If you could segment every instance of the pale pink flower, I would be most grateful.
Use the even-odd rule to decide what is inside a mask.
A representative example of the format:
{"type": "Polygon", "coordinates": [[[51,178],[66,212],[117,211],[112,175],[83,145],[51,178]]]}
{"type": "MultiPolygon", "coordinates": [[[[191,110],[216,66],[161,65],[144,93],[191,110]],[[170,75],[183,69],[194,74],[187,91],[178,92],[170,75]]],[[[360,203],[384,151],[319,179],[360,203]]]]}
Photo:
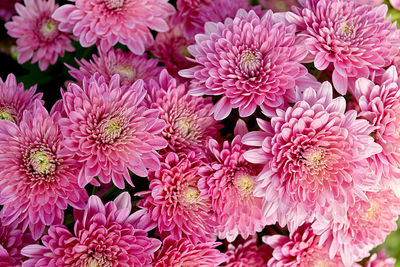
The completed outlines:
{"type": "Polygon", "coordinates": [[[97,176],[101,183],[113,182],[118,188],[124,188],[124,178],[133,187],[128,168],[137,175],[144,177],[148,174],[147,169],[157,170],[160,164],[156,150],[164,148],[167,143],[159,134],[166,124],[158,118],[158,110],[148,109],[141,104],[146,95],[143,80],[138,80],[129,87],[120,86],[119,75],[114,75],[108,83],[103,76],[96,74],[89,79],[84,78],[82,87],[74,83],[70,83],[67,91],[62,94],[65,111],[68,117],[60,119],[61,130],[65,138],[66,154],[72,154],[83,164],[78,179],[81,188],[88,183],[96,183],[94,177],[97,176]]]}
{"type": "Polygon", "coordinates": [[[253,193],[257,183],[256,176],[262,169],[261,165],[252,164],[246,161],[243,156],[248,147],[243,145],[241,141],[242,136],[248,132],[244,121],[239,120],[235,129],[235,136],[232,142],[225,141],[221,146],[215,139],[209,139],[209,157],[211,157],[211,161],[201,168],[200,174],[202,177],[199,181],[199,188],[202,196],[211,198],[212,207],[217,219],[217,225],[216,230],[220,239],[227,239],[228,243],[234,241],[239,234],[245,239],[257,232],[261,232],[264,227],[268,222],[267,218],[263,216],[262,204],[263,198],[254,196],[253,193]]]}
{"type": "Polygon", "coordinates": [[[19,3],[16,4],[16,10],[19,16],[14,16],[11,21],[4,24],[10,36],[17,39],[18,63],[25,63],[32,58],[31,63],[39,62],[39,68],[43,70],[47,69],[50,64],[55,64],[59,55],[63,57],[66,51],[71,52],[75,50],[71,44],[71,40],[68,34],[63,33],[58,30],[58,22],[51,18],[52,15],[58,6],[54,0],[24,0],[25,6],[19,3]]]}
{"type": "Polygon", "coordinates": [[[16,78],[13,74],[9,74],[4,82],[0,77],[0,120],[7,120],[15,123],[18,125],[22,118],[24,111],[32,112],[34,107],[33,103],[37,100],[43,103],[41,99],[43,94],[41,93],[35,94],[37,86],[36,85],[31,87],[25,91],[23,83],[17,83],[16,78]]]}
{"type": "Polygon", "coordinates": [[[22,230],[25,231],[29,225],[30,230],[34,239],[38,239],[44,230],[46,225],[58,224],[63,222],[65,209],[70,205],[78,209],[83,208],[87,195],[86,191],[78,186],[77,178],[79,165],[72,157],[63,155],[61,150],[65,147],[65,143],[57,124],[60,116],[56,113],[50,116],[40,102],[36,101],[32,112],[25,111],[19,126],[6,120],[0,120],[0,204],[4,205],[0,213],[3,224],[8,225],[14,222],[22,224],[22,230]]]}
{"type": "Polygon", "coordinates": [[[385,249],[380,249],[378,252],[373,254],[370,258],[364,265],[364,267],[393,267],[397,259],[391,258],[386,254],[385,249]]]}
{"type": "Polygon", "coordinates": [[[115,200],[104,205],[99,197],[94,195],[90,197],[84,211],[75,211],[74,216],[75,220],[74,233],[71,233],[65,225],[54,225],[49,228],[48,234],[41,238],[43,245],[31,245],[23,248],[22,254],[29,258],[24,262],[23,267],[44,266],[50,267],[69,266],[73,267],[90,266],[111,266],[115,267],[138,266],[151,266],[153,255],[156,250],[160,247],[161,243],[159,240],[147,237],[147,232],[136,227],[132,222],[136,220],[135,215],[130,215],[131,209],[131,199],[128,193],[124,192],[118,196],[115,200]]]}
{"type": "Polygon", "coordinates": [[[356,0],[356,2],[360,4],[365,5],[377,6],[383,3],[384,0],[356,0]]]}
{"type": "Polygon", "coordinates": [[[396,197],[394,193],[390,190],[382,190],[378,192],[366,192],[367,199],[365,200],[358,198],[353,206],[348,209],[347,214],[347,219],[343,221],[335,216],[324,222],[314,222],[312,226],[316,234],[321,235],[320,244],[329,249],[330,258],[337,254],[341,256],[346,266],[369,255],[370,250],[383,242],[389,233],[397,229],[396,221],[400,213],[400,199],[396,197]]]}
{"type": "Polygon", "coordinates": [[[198,156],[204,156],[206,151],[208,138],[214,137],[218,137],[218,129],[223,127],[209,114],[213,106],[211,99],[197,96],[192,96],[187,93],[188,89],[186,84],[181,84],[171,77],[166,70],[161,72],[158,81],[150,81],[148,84],[148,94],[146,100],[150,108],[159,110],[160,113],[159,118],[165,121],[166,125],[162,132],[162,136],[168,141],[168,146],[165,151],[182,152],[188,153],[193,150],[198,156]]]}
{"type": "Polygon", "coordinates": [[[282,12],[291,10],[292,5],[293,6],[297,6],[299,5],[297,0],[259,0],[260,5],[265,8],[268,9],[270,9],[275,12],[282,12]]]}
{"type": "Polygon", "coordinates": [[[116,74],[120,74],[120,81],[122,86],[129,86],[138,79],[142,79],[146,84],[150,79],[154,79],[158,78],[160,71],[161,73],[162,68],[157,66],[159,60],[153,59],[148,59],[146,55],[138,56],[132,53],[123,51],[119,49],[115,50],[111,49],[107,52],[103,52],[99,49],[99,56],[93,54],[92,56],[93,60],[88,61],[85,59],[78,61],[79,69],[73,67],[68,65],[70,75],[75,78],[78,82],[82,82],[85,77],[89,79],[93,74],[97,72],[105,78],[108,83],[110,81],[112,76],[116,74]]]}
{"type": "Polygon", "coordinates": [[[257,244],[257,237],[252,237],[244,241],[235,247],[234,245],[230,244],[228,246],[228,251],[224,254],[226,254],[228,258],[224,266],[229,267],[263,267],[267,266],[267,262],[272,256],[272,249],[268,245],[264,244],[258,247],[257,244]]]}
{"type": "Polygon", "coordinates": [[[315,235],[310,227],[307,223],[295,231],[291,233],[289,237],[282,235],[264,236],[263,241],[273,248],[272,258],[268,262],[268,266],[275,267],[273,266],[302,267],[316,266],[337,267],[345,267],[339,256],[329,257],[329,250],[325,247],[318,245],[319,241],[319,236],[315,235]]]}
{"type": "Polygon", "coordinates": [[[190,94],[195,95],[222,95],[222,99],[217,102],[212,111],[216,119],[222,119],[228,116],[233,108],[239,108],[239,113],[241,117],[251,116],[259,105],[264,113],[270,115],[274,114],[276,108],[288,107],[288,102],[295,102],[295,84],[307,74],[307,69],[298,62],[304,57],[304,50],[295,44],[295,26],[286,26],[281,23],[274,23],[273,14],[270,10],[260,19],[254,11],[247,12],[241,9],[234,19],[226,19],[224,23],[206,23],[205,34],[197,35],[196,44],[187,48],[199,65],[192,68],[180,71],[181,76],[192,79],[190,94]]]}
{"type": "Polygon", "coordinates": [[[398,10],[400,10],[400,0],[389,0],[390,3],[392,7],[393,7],[398,10]]]}
{"type": "Polygon", "coordinates": [[[387,66],[398,49],[398,44],[394,44],[394,34],[397,27],[386,18],[387,10],[387,5],[381,5],[378,7],[374,7],[367,5],[360,5],[352,0],[302,0],[303,7],[294,9],[294,13],[289,12],[286,16],[289,23],[297,25],[299,33],[299,37],[304,38],[303,42],[310,54],[315,66],[318,70],[324,70],[328,68],[333,68],[332,80],[335,88],[340,94],[345,94],[348,89],[350,81],[361,77],[368,77],[371,71],[387,66]]]}
{"type": "Polygon", "coordinates": [[[72,32],[74,36],[78,37],[80,42],[83,47],[88,47],[94,45],[98,40],[100,49],[105,52],[119,42],[127,46],[135,54],[142,55],[147,47],[151,46],[153,42],[153,38],[150,29],[160,32],[164,32],[168,30],[168,25],[165,20],[168,16],[172,15],[175,11],[174,7],[165,0],[143,0],[139,1],[135,0],[68,0],[74,3],[64,5],[57,9],[53,16],[54,19],[60,22],[59,29],[65,32],[72,32]]]}
{"type": "Polygon", "coordinates": [[[196,244],[192,244],[188,239],[184,238],[178,240],[174,240],[170,235],[163,240],[163,245],[162,249],[155,253],[155,259],[153,263],[153,267],[167,267],[176,266],[199,267],[214,267],[218,266],[226,260],[226,256],[215,248],[221,243],[213,242],[209,242],[196,244]]]}
{"type": "Polygon", "coordinates": [[[160,170],[149,173],[149,177],[150,182],[149,191],[140,192],[137,195],[145,198],[139,202],[138,206],[144,208],[143,219],[148,225],[153,227],[158,226],[158,231],[163,235],[171,235],[171,239],[178,240],[182,238],[187,238],[194,244],[201,242],[215,241],[216,237],[215,230],[215,217],[212,210],[210,198],[202,196],[198,187],[199,173],[199,168],[202,163],[193,152],[187,155],[183,154],[178,155],[174,153],[170,152],[165,157],[160,170]]]}
{"type": "Polygon", "coordinates": [[[22,1],[23,0],[3,0],[1,1],[0,2],[0,19],[6,21],[8,21],[11,17],[11,16],[15,14],[15,4],[22,1]]]}
{"type": "Polygon", "coordinates": [[[264,164],[264,168],[258,176],[259,185],[255,188],[255,195],[264,198],[264,210],[265,216],[276,216],[276,220],[283,226],[287,224],[291,231],[304,222],[312,222],[315,218],[323,221],[325,216],[329,217],[333,214],[339,218],[345,218],[347,209],[354,205],[357,196],[366,199],[365,191],[377,190],[378,179],[369,168],[367,158],[382,151],[381,145],[375,143],[370,134],[374,129],[366,120],[358,119],[356,111],[349,111],[345,113],[346,103],[344,97],[332,98],[332,86],[327,81],[318,89],[309,88],[304,91],[301,99],[294,106],[284,110],[277,110],[277,115],[271,119],[271,123],[260,119],[258,121],[261,131],[248,133],[243,138],[243,144],[261,147],[245,152],[244,157],[252,163],[264,164]]]}

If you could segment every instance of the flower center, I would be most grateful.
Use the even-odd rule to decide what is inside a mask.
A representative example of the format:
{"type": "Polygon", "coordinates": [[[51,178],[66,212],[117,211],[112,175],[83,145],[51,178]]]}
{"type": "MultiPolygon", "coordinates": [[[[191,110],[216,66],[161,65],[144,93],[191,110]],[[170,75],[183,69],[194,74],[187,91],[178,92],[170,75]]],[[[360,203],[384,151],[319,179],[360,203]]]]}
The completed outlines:
{"type": "Polygon", "coordinates": [[[0,119],[3,120],[7,120],[15,123],[15,120],[10,109],[6,108],[2,108],[1,110],[0,108],[0,119]]]}
{"type": "Polygon", "coordinates": [[[194,205],[198,203],[200,199],[200,192],[198,188],[193,186],[188,185],[183,191],[180,197],[179,202],[184,205],[187,206],[194,205]]]}
{"type": "Polygon", "coordinates": [[[55,21],[51,19],[50,19],[42,22],[40,29],[40,32],[42,36],[45,40],[49,40],[53,39],[58,32],[58,23],[55,21]]]}
{"type": "Polygon", "coordinates": [[[114,266],[110,262],[103,258],[99,259],[95,258],[87,258],[83,264],[82,266],[85,267],[110,267],[114,266]]]}
{"type": "Polygon", "coordinates": [[[345,22],[341,22],[339,25],[337,32],[339,35],[340,36],[346,39],[350,38],[354,38],[355,36],[355,28],[353,23],[349,21],[343,21],[345,22]]]}
{"type": "Polygon", "coordinates": [[[134,70],[126,66],[122,65],[118,65],[114,67],[114,70],[115,74],[118,74],[122,77],[120,78],[127,79],[128,81],[132,81],[136,78],[135,77],[136,74],[134,70]]]}
{"type": "Polygon", "coordinates": [[[120,137],[124,129],[125,123],[126,125],[126,120],[122,117],[115,117],[105,121],[105,122],[101,128],[102,128],[102,130],[101,139],[103,143],[108,143],[113,142],[120,137]]]}
{"type": "Polygon", "coordinates": [[[311,148],[304,152],[302,156],[305,160],[304,164],[311,174],[317,174],[326,168],[326,165],[325,152],[323,149],[319,148],[311,148]]]}
{"type": "Polygon", "coordinates": [[[379,204],[374,201],[370,201],[370,207],[366,212],[363,217],[363,219],[367,221],[371,221],[379,212],[379,204]]]}
{"type": "Polygon", "coordinates": [[[114,10],[121,9],[124,5],[124,0],[105,0],[104,2],[107,9],[110,10],[114,10]]]}
{"type": "Polygon", "coordinates": [[[48,175],[54,173],[54,172],[56,168],[56,164],[51,153],[41,150],[37,151],[32,151],[30,155],[30,165],[35,172],[42,175],[48,175]]]}
{"type": "Polygon", "coordinates": [[[194,135],[195,131],[194,123],[193,119],[192,119],[188,117],[184,117],[179,119],[178,122],[179,129],[182,134],[187,137],[192,136],[194,135]]]}
{"type": "Polygon", "coordinates": [[[249,75],[250,76],[256,76],[258,70],[261,66],[262,60],[262,54],[258,51],[251,50],[249,49],[245,49],[241,54],[239,60],[239,66],[242,72],[249,75]]]}
{"type": "Polygon", "coordinates": [[[239,192],[242,197],[248,197],[253,195],[254,188],[255,186],[255,182],[254,184],[253,179],[249,174],[240,172],[235,175],[233,182],[233,183],[239,192]]]}

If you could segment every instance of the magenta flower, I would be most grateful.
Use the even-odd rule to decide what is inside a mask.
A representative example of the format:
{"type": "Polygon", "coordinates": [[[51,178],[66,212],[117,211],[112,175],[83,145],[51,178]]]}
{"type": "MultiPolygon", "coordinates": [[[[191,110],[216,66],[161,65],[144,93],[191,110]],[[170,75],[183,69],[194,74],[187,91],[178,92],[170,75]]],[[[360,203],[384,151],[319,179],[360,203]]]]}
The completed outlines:
{"type": "Polygon", "coordinates": [[[142,55],[147,47],[151,46],[153,42],[153,38],[151,34],[150,29],[160,32],[164,32],[168,30],[168,26],[165,20],[168,16],[172,15],[175,11],[174,7],[165,0],[146,0],[142,1],[132,0],[106,0],[102,1],[94,0],[68,0],[74,3],[64,5],[57,9],[53,16],[54,19],[60,22],[59,29],[65,32],[72,32],[79,40],[83,47],[88,47],[93,45],[98,41],[101,50],[105,52],[114,46],[118,42],[125,45],[135,54],[142,55]]]}
{"type": "Polygon", "coordinates": [[[277,110],[277,115],[271,119],[271,123],[259,119],[258,123],[262,131],[248,133],[243,138],[243,144],[261,147],[245,152],[244,156],[249,162],[264,164],[264,168],[258,176],[259,185],[255,188],[255,195],[264,198],[264,210],[265,216],[276,216],[276,220],[283,226],[287,224],[291,231],[304,222],[311,222],[315,219],[325,221],[323,217],[330,218],[334,213],[337,218],[345,218],[347,209],[355,203],[356,195],[365,198],[365,191],[376,190],[379,181],[369,168],[367,158],[382,151],[381,146],[375,143],[370,135],[374,128],[365,120],[356,118],[357,114],[354,110],[345,113],[346,103],[343,97],[332,99],[332,86],[326,81],[317,91],[311,87],[304,91],[302,98],[293,106],[285,110],[277,110]]]}
{"type": "Polygon", "coordinates": [[[198,187],[199,173],[199,168],[202,163],[192,152],[188,155],[182,154],[178,155],[171,152],[164,157],[165,162],[161,162],[161,169],[155,172],[149,173],[150,186],[148,190],[137,194],[145,199],[139,201],[138,206],[144,208],[143,220],[153,227],[158,226],[158,229],[162,235],[171,235],[171,239],[178,240],[182,238],[187,238],[194,244],[201,242],[215,241],[216,237],[215,232],[215,217],[212,211],[210,198],[202,196],[198,187]]]}
{"type": "Polygon", "coordinates": [[[38,101],[43,104],[42,97],[42,93],[35,94],[36,90],[36,85],[32,87],[25,91],[23,83],[17,83],[16,78],[13,74],[9,74],[5,82],[0,78],[0,120],[6,120],[19,124],[22,118],[24,111],[32,112],[34,107],[34,102],[38,101]]]}
{"type": "Polygon", "coordinates": [[[35,243],[30,233],[22,231],[20,227],[16,223],[12,223],[7,226],[3,225],[0,220],[0,266],[4,267],[11,266],[21,266],[22,264],[23,257],[21,253],[21,249],[26,246],[35,243]]]}
{"type": "Polygon", "coordinates": [[[199,65],[179,72],[181,76],[192,79],[190,94],[195,95],[223,95],[212,110],[216,119],[222,119],[228,116],[233,108],[239,108],[239,114],[243,117],[251,116],[259,105],[266,114],[271,115],[275,113],[276,108],[286,107],[289,102],[295,102],[295,83],[304,78],[308,70],[298,62],[303,58],[304,50],[295,44],[295,30],[293,26],[288,27],[281,23],[274,23],[273,14],[270,10],[260,19],[254,11],[247,12],[240,9],[234,19],[226,19],[224,23],[206,23],[205,33],[196,37],[196,45],[189,46],[189,51],[199,65]]]}
{"type": "Polygon", "coordinates": [[[336,254],[340,254],[344,263],[348,266],[353,262],[358,261],[369,255],[370,250],[383,242],[389,233],[397,229],[396,221],[400,213],[400,201],[391,190],[384,190],[377,192],[366,192],[367,199],[365,200],[358,198],[353,206],[348,209],[347,213],[347,217],[345,221],[339,220],[334,216],[329,221],[323,222],[315,222],[312,226],[315,233],[321,235],[321,243],[330,250],[330,257],[336,254]]]}
{"type": "Polygon", "coordinates": [[[22,1],[23,0],[8,0],[6,1],[0,1],[0,19],[6,21],[8,21],[15,13],[15,4],[22,1]]]}
{"type": "MultiPolygon", "coordinates": [[[[220,239],[226,239],[230,242],[234,241],[239,234],[245,239],[257,232],[261,232],[264,227],[268,222],[267,218],[263,216],[262,203],[263,197],[255,197],[253,193],[257,183],[255,177],[261,170],[260,166],[247,162],[242,155],[249,148],[241,144],[241,138],[247,131],[244,121],[239,120],[235,129],[235,137],[231,143],[227,141],[220,145],[216,140],[210,138],[209,145],[209,156],[212,157],[212,161],[201,168],[200,174],[202,177],[199,181],[199,188],[203,196],[211,198],[212,207],[216,215],[218,225],[216,228],[220,239]]],[[[272,220],[271,223],[276,223],[272,220]]]]}
{"type": "Polygon", "coordinates": [[[289,266],[293,267],[298,266],[302,267],[315,266],[322,266],[343,267],[345,266],[338,255],[334,255],[334,257],[329,257],[329,250],[325,247],[318,245],[319,241],[319,236],[315,235],[309,225],[307,224],[302,226],[294,232],[290,234],[290,237],[282,235],[264,236],[263,241],[273,248],[272,258],[268,262],[268,266],[274,267],[277,266],[289,266]]]}
{"type": "Polygon", "coordinates": [[[226,254],[228,258],[225,264],[226,267],[244,267],[248,266],[255,267],[263,267],[267,266],[267,262],[272,256],[272,249],[268,245],[264,244],[258,247],[257,244],[257,237],[252,237],[240,244],[236,247],[230,243],[228,246],[228,250],[226,254]]]}
{"type": "Polygon", "coordinates": [[[154,79],[158,78],[160,71],[161,73],[162,68],[157,66],[158,62],[156,59],[147,59],[147,55],[138,56],[132,53],[123,52],[122,50],[118,49],[117,50],[111,49],[107,52],[98,51],[101,56],[93,55],[93,60],[88,61],[82,58],[81,62],[77,61],[79,65],[79,70],[73,67],[68,65],[70,75],[75,78],[78,82],[82,82],[85,77],[89,79],[93,74],[97,72],[105,78],[106,82],[110,82],[112,76],[116,74],[120,74],[121,85],[126,86],[130,86],[136,80],[141,79],[147,83],[150,79],[154,79]]]}
{"type": "Polygon", "coordinates": [[[226,260],[226,256],[215,248],[221,243],[211,242],[202,243],[196,244],[192,244],[188,239],[182,238],[184,239],[175,240],[170,236],[169,236],[163,240],[163,245],[162,249],[156,252],[155,259],[153,263],[153,267],[189,266],[204,267],[218,266],[226,260]]]}
{"type": "Polygon", "coordinates": [[[120,87],[119,75],[113,76],[108,84],[103,76],[95,74],[89,79],[84,78],[82,87],[72,83],[68,85],[68,91],[63,93],[63,99],[65,111],[68,117],[60,119],[61,130],[65,136],[66,155],[74,154],[82,164],[82,168],[79,174],[78,180],[81,187],[89,183],[96,183],[95,176],[103,183],[113,182],[119,188],[124,188],[124,177],[131,186],[133,186],[127,167],[138,176],[147,177],[147,169],[157,170],[160,164],[156,150],[166,147],[166,141],[158,136],[164,126],[164,122],[158,119],[158,110],[148,109],[141,104],[146,94],[142,80],[137,81],[129,87],[120,87]]]}
{"type": "Polygon", "coordinates": [[[382,249],[377,252],[378,253],[373,254],[370,258],[365,264],[364,266],[367,267],[393,267],[396,261],[396,259],[392,258],[389,257],[386,253],[384,249],[382,249]]]}
{"type": "Polygon", "coordinates": [[[209,114],[213,106],[211,99],[197,96],[188,95],[188,90],[185,84],[178,84],[176,80],[170,76],[166,70],[162,71],[158,82],[154,81],[149,82],[148,87],[148,96],[147,101],[150,108],[154,109],[158,109],[160,113],[159,118],[166,122],[166,126],[162,132],[163,137],[169,142],[166,151],[181,152],[188,153],[193,150],[198,156],[204,156],[206,150],[208,138],[218,136],[218,129],[223,127],[209,114]]]}
{"type": "Polygon", "coordinates": [[[349,86],[349,79],[353,79],[363,77],[367,78],[372,70],[376,70],[382,67],[387,66],[398,47],[393,43],[396,26],[389,21],[386,17],[387,9],[387,5],[382,5],[376,8],[368,5],[358,5],[356,1],[348,0],[323,0],[319,1],[311,0],[302,0],[304,8],[297,8],[295,13],[289,13],[286,17],[289,22],[297,25],[306,47],[313,59],[315,67],[320,70],[324,70],[333,67],[332,81],[335,88],[340,94],[345,94],[349,86]]]}
{"type": "Polygon", "coordinates": [[[99,197],[95,195],[91,195],[84,211],[75,211],[74,216],[75,220],[74,233],[72,233],[63,225],[54,225],[49,228],[48,234],[41,238],[43,245],[31,245],[26,247],[22,250],[22,254],[30,259],[24,262],[24,267],[43,266],[53,267],[64,266],[111,266],[115,267],[132,266],[150,266],[155,251],[160,247],[161,243],[159,240],[147,237],[147,232],[141,229],[136,228],[132,221],[136,221],[135,215],[130,215],[131,209],[131,199],[128,193],[124,192],[118,196],[115,200],[104,205],[99,197]]]}
{"type": "Polygon", "coordinates": [[[84,189],[79,188],[77,178],[79,165],[72,157],[61,154],[62,150],[65,144],[57,124],[59,112],[50,116],[40,102],[36,101],[32,112],[25,111],[19,126],[6,120],[0,120],[0,204],[4,206],[0,213],[3,224],[8,226],[12,223],[22,223],[22,231],[25,231],[28,225],[34,239],[38,239],[44,230],[46,225],[58,224],[63,222],[65,210],[68,204],[78,209],[83,208],[88,195],[84,189]]]}
{"type": "Polygon", "coordinates": [[[11,21],[4,24],[10,36],[17,39],[18,63],[25,63],[32,58],[32,64],[38,62],[40,70],[46,70],[50,64],[55,64],[59,55],[63,57],[66,51],[70,52],[74,51],[69,35],[58,31],[58,22],[51,18],[52,15],[58,6],[54,0],[24,0],[25,6],[19,3],[16,4],[16,10],[19,16],[14,16],[11,21]]]}

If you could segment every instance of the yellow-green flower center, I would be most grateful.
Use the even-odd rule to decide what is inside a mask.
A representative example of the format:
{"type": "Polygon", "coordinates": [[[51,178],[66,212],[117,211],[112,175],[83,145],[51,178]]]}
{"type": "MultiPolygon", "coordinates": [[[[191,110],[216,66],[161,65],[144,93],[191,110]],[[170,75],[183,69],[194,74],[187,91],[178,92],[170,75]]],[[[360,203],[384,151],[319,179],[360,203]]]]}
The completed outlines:
{"type": "Polygon", "coordinates": [[[106,7],[108,10],[112,10],[121,9],[124,5],[124,0],[105,0],[104,2],[106,7]]]}
{"type": "Polygon", "coordinates": [[[114,67],[114,73],[120,75],[122,79],[126,79],[129,81],[133,81],[135,78],[136,74],[135,70],[127,66],[122,65],[118,65],[114,67]]]}
{"type": "Polygon", "coordinates": [[[184,136],[188,137],[193,135],[196,131],[194,123],[194,120],[188,117],[183,117],[185,118],[180,118],[178,121],[179,130],[184,136]]]}
{"type": "Polygon", "coordinates": [[[249,174],[245,173],[239,173],[237,174],[236,174],[234,179],[233,182],[234,185],[239,192],[242,197],[248,197],[253,195],[255,184],[252,177],[249,174]]]}
{"type": "Polygon", "coordinates": [[[118,138],[119,138],[122,132],[124,124],[124,120],[122,118],[118,117],[114,118],[113,118],[107,121],[104,126],[103,129],[106,139],[113,140],[113,141],[118,138]]]}
{"type": "Polygon", "coordinates": [[[57,34],[58,30],[58,23],[55,21],[51,19],[50,19],[43,22],[40,28],[40,31],[43,37],[43,38],[48,40],[51,39],[57,34]]]}
{"type": "Polygon", "coordinates": [[[363,217],[364,220],[368,221],[372,221],[379,213],[379,204],[374,201],[370,201],[370,207],[366,212],[363,217]]]}
{"type": "Polygon", "coordinates": [[[262,55],[259,51],[247,49],[241,53],[239,60],[239,66],[242,72],[246,74],[251,76],[255,76],[257,71],[258,71],[261,66],[262,62],[262,55]]]}
{"type": "Polygon", "coordinates": [[[2,108],[4,109],[0,109],[0,119],[3,120],[7,120],[15,123],[15,120],[13,116],[12,115],[11,110],[10,110],[7,108],[2,108]]]}
{"type": "Polygon", "coordinates": [[[86,259],[82,266],[85,267],[111,267],[114,265],[108,261],[102,258],[100,259],[93,258],[91,257],[86,259]]]}
{"type": "Polygon", "coordinates": [[[350,21],[345,21],[340,23],[337,31],[339,35],[345,38],[345,39],[349,38],[353,38],[355,35],[355,28],[352,22],[350,21]]]}
{"type": "Polygon", "coordinates": [[[323,149],[317,148],[311,148],[306,151],[302,155],[305,160],[304,163],[307,169],[309,170],[310,174],[317,174],[324,170],[326,167],[327,162],[326,161],[325,152],[323,149]]]}
{"type": "Polygon", "coordinates": [[[198,188],[193,186],[187,186],[182,192],[180,199],[180,201],[183,205],[187,206],[189,205],[193,205],[198,203],[200,199],[200,192],[198,188]]]}
{"type": "Polygon", "coordinates": [[[52,156],[48,153],[44,151],[40,150],[41,151],[36,151],[31,153],[30,158],[30,164],[33,170],[37,173],[42,175],[46,175],[50,174],[54,172],[56,168],[56,164],[52,156]]]}

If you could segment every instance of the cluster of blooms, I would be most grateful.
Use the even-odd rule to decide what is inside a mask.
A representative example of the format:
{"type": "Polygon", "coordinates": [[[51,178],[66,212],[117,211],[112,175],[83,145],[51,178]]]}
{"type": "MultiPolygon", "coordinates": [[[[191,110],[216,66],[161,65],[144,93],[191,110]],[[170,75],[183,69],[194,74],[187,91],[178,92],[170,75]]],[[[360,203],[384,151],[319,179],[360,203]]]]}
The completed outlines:
{"type": "MultiPolygon", "coordinates": [[[[175,7],[166,0],[72,0],[62,5],[53,0],[0,1],[0,15],[9,36],[15,39],[18,63],[38,63],[39,70],[46,70],[66,53],[95,45],[98,53],[86,58],[76,58],[76,64],[66,63],[64,68],[72,78],[61,91],[61,97],[48,112],[36,85],[26,90],[11,72],[0,87],[0,266],[185,266],[194,267],[231,266],[362,266],[393,266],[395,261],[382,250],[372,255],[370,251],[382,243],[390,232],[397,229],[396,221],[400,212],[400,31],[387,15],[388,6],[380,1],[330,0],[261,0],[255,7],[245,0],[177,0],[175,7]]],[[[400,2],[392,0],[392,8],[400,8],[400,2]]]]}

